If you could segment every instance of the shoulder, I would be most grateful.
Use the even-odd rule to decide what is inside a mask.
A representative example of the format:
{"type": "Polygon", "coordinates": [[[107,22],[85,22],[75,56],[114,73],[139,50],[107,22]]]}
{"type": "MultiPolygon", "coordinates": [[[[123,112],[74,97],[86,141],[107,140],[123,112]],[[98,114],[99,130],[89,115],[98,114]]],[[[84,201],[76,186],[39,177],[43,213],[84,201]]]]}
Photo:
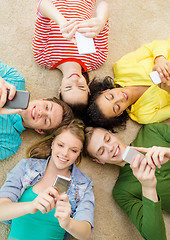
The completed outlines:
{"type": "Polygon", "coordinates": [[[77,183],[84,184],[88,184],[92,183],[93,185],[92,179],[86,175],[79,169],[77,167],[75,164],[73,164],[72,175],[74,179],[75,179],[77,183]]]}

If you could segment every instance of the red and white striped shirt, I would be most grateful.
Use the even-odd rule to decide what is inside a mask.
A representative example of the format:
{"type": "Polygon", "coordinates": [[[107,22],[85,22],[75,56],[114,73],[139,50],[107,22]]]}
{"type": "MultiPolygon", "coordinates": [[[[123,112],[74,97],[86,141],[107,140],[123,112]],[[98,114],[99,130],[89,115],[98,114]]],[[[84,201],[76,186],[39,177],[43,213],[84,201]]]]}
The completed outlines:
{"type": "MultiPolygon", "coordinates": [[[[95,43],[96,53],[89,54],[79,55],[78,50],[76,45],[63,37],[59,27],[55,22],[43,16],[40,11],[40,3],[39,3],[36,20],[34,36],[32,45],[33,47],[33,54],[36,61],[40,66],[46,66],[51,69],[55,68],[62,63],[70,61],[75,61],[79,63],[83,67],[83,71],[89,71],[94,70],[100,67],[105,61],[107,57],[108,51],[108,33],[109,29],[108,22],[106,23],[105,27],[94,40],[95,43]]],[[[71,20],[69,19],[75,18],[80,21],[92,18],[94,13],[94,7],[96,0],[51,0],[54,5],[66,19],[71,20]]]]}

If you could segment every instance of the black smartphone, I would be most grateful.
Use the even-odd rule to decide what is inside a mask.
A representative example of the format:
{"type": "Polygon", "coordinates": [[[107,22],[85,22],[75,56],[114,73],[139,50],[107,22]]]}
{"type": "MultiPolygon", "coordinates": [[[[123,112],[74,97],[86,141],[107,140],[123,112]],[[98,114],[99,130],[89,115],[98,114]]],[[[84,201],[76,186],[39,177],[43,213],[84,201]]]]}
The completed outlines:
{"type": "Polygon", "coordinates": [[[129,146],[125,149],[125,150],[122,156],[122,159],[130,164],[131,164],[134,159],[136,156],[137,155],[139,154],[141,157],[141,161],[144,157],[144,155],[136,150],[132,148],[129,146]]]}
{"type": "Polygon", "coordinates": [[[8,99],[9,91],[8,92],[7,96],[7,100],[4,106],[6,108],[21,109],[27,109],[29,102],[30,97],[30,93],[27,91],[23,91],[17,90],[15,95],[13,99],[11,100],[8,99]]]}
{"type": "Polygon", "coordinates": [[[59,193],[60,194],[64,192],[67,193],[67,191],[71,183],[71,179],[60,175],[58,175],[53,185],[55,187],[58,189],[59,193]]]}

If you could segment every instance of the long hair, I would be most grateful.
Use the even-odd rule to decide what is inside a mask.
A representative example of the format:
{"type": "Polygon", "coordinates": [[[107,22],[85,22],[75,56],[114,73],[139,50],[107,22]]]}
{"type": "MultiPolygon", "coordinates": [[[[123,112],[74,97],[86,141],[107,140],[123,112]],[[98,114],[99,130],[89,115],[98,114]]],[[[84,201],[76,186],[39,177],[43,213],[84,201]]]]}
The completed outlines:
{"type": "Polygon", "coordinates": [[[43,132],[47,133],[45,134],[50,134],[59,127],[63,125],[65,125],[69,123],[73,118],[73,113],[71,109],[66,103],[59,99],[55,97],[51,98],[48,98],[45,100],[50,101],[51,101],[58,104],[62,107],[63,111],[63,115],[61,123],[55,128],[53,128],[46,130],[43,129],[43,132]]]}
{"type": "Polygon", "coordinates": [[[101,95],[103,91],[109,89],[113,89],[114,87],[114,82],[112,78],[108,76],[106,76],[103,81],[100,80],[96,78],[93,79],[89,86],[91,95],[89,101],[88,109],[87,109],[88,125],[95,127],[102,127],[110,130],[111,129],[114,127],[123,126],[123,128],[126,124],[127,119],[129,118],[127,113],[126,110],[119,116],[107,118],[101,111],[96,103],[97,98],[101,95]]]}
{"type": "MultiPolygon", "coordinates": [[[[30,158],[47,159],[51,154],[51,147],[52,143],[56,137],[60,135],[63,132],[68,130],[82,142],[82,146],[84,143],[85,138],[84,131],[84,122],[78,119],[74,119],[68,124],[63,125],[57,129],[50,135],[40,140],[27,149],[26,155],[29,159],[30,158]]],[[[76,165],[78,165],[80,163],[81,159],[81,153],[79,157],[76,161],[76,165]]]]}

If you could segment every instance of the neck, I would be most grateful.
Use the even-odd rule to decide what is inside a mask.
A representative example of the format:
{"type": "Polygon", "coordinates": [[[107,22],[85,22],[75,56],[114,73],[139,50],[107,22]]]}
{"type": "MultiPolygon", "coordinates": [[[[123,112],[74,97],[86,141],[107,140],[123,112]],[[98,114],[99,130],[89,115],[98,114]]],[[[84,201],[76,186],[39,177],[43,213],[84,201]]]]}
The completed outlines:
{"type": "Polygon", "coordinates": [[[150,86],[129,86],[125,87],[125,88],[131,91],[131,103],[130,105],[135,103],[143,94],[148,88],[150,86]]]}
{"type": "Polygon", "coordinates": [[[59,69],[60,69],[63,74],[64,77],[67,77],[74,73],[76,73],[80,75],[82,74],[82,68],[80,64],[76,62],[66,62],[64,63],[59,65],[58,68],[59,69]]]}
{"type": "Polygon", "coordinates": [[[45,174],[51,176],[52,178],[56,178],[57,175],[61,175],[66,177],[70,177],[70,174],[69,167],[64,169],[58,169],[51,158],[50,158],[45,174]]]}

